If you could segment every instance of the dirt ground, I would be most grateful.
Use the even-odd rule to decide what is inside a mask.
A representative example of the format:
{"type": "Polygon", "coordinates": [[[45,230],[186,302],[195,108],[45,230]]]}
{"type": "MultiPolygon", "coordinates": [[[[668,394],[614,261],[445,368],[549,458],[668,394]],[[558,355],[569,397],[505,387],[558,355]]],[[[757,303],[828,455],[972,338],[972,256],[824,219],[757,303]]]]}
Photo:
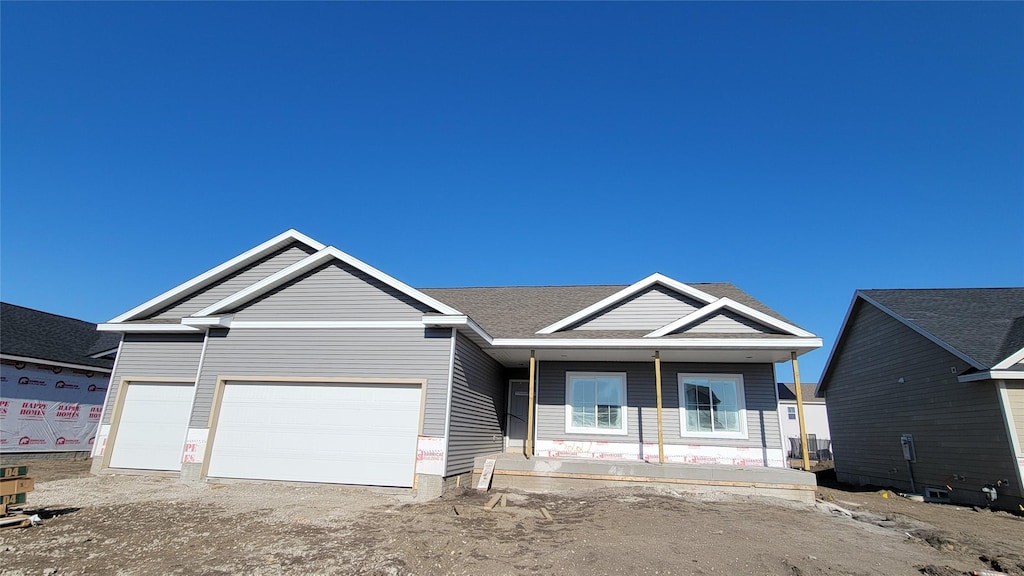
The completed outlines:
{"type": "Polygon", "coordinates": [[[479,575],[484,574],[805,575],[962,575],[981,568],[1024,576],[1024,518],[1004,513],[916,502],[880,492],[825,486],[818,491],[825,503],[812,507],[762,499],[687,494],[657,489],[607,489],[544,494],[508,493],[507,505],[487,512],[481,508],[490,495],[465,490],[425,503],[414,502],[408,491],[256,482],[188,485],[168,477],[119,475],[95,477],[88,474],[88,462],[28,462],[37,486],[25,510],[44,519],[38,526],[0,531],[0,573],[14,575],[45,574],[257,574],[479,575]],[[554,516],[550,522],[540,514],[542,505],[554,516]]]}

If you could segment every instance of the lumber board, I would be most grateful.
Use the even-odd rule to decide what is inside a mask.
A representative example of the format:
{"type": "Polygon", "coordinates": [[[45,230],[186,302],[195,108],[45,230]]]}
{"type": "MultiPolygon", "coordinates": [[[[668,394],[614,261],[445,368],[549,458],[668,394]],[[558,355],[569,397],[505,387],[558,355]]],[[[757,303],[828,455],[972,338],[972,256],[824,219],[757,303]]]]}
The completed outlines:
{"type": "Polygon", "coordinates": [[[553,521],[553,518],[549,511],[544,507],[540,507],[540,511],[545,518],[550,521],[553,521]]]}
{"type": "Polygon", "coordinates": [[[17,477],[13,478],[6,478],[0,479],[0,496],[30,492],[34,490],[34,481],[32,478],[17,477]]]}
{"type": "Polygon", "coordinates": [[[494,494],[487,502],[483,507],[483,509],[488,510],[492,510],[501,498],[502,494],[494,494]]]}
{"type": "Polygon", "coordinates": [[[0,496],[0,504],[7,506],[13,505],[24,504],[27,500],[25,492],[18,494],[12,494],[0,496]]]}
{"type": "Polygon", "coordinates": [[[28,466],[8,466],[0,468],[0,479],[7,478],[11,478],[27,476],[28,472],[28,466]]]}
{"type": "Polygon", "coordinates": [[[0,529],[25,527],[31,524],[31,517],[24,514],[17,514],[19,515],[5,516],[0,519],[0,529]]]}
{"type": "Polygon", "coordinates": [[[492,477],[496,463],[496,459],[492,458],[485,459],[486,460],[479,479],[476,489],[479,490],[485,491],[489,490],[492,477]]]}
{"type": "Polygon", "coordinates": [[[750,482],[700,479],[672,478],[667,478],[640,476],[625,476],[598,474],[565,473],[557,472],[539,472],[524,470],[502,470],[495,473],[498,475],[543,477],[573,479],[653,483],[680,484],[706,486],[721,486],[775,489],[800,490],[816,491],[817,487],[812,485],[803,485],[780,483],[750,482]]]}

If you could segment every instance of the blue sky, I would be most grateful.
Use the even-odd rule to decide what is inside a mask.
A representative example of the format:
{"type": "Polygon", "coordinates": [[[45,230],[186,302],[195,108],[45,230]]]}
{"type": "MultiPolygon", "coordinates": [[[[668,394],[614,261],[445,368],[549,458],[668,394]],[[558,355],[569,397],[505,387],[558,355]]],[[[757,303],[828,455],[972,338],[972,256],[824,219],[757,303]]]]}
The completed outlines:
{"type": "Polygon", "coordinates": [[[0,297],[8,302],[93,321],[104,321],[290,227],[333,245],[416,287],[630,283],[658,271],[685,282],[731,281],[825,341],[825,347],[801,360],[803,379],[818,378],[855,288],[1005,286],[1024,283],[1024,3],[656,3],[430,3],[361,4],[347,3],[2,3],[0,38],[0,297]]]}

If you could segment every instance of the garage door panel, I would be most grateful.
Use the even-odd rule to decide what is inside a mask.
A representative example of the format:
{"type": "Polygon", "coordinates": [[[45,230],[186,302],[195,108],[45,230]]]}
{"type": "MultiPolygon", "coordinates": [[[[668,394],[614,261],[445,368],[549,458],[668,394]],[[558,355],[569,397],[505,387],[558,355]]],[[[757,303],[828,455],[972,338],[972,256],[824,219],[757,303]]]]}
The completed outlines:
{"type": "Polygon", "coordinates": [[[414,470],[422,391],[418,385],[344,384],[230,383],[225,386],[210,458],[208,476],[394,486],[411,486],[414,470]]]}
{"type": "Polygon", "coordinates": [[[191,410],[193,387],[191,383],[163,383],[131,382],[127,386],[109,466],[115,468],[160,470],[175,471],[181,469],[181,456],[191,410]]]}

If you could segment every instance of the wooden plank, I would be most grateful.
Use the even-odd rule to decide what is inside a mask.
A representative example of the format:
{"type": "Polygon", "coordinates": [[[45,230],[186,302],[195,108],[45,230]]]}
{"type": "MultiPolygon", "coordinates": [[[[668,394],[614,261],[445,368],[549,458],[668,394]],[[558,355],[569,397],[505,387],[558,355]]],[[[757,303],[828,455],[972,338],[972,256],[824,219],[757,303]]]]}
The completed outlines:
{"type": "Polygon", "coordinates": [[[506,493],[501,495],[500,506],[503,508],[507,506],[507,497],[506,493]]]}
{"type": "Polygon", "coordinates": [[[30,516],[23,514],[18,514],[20,515],[7,516],[0,518],[0,529],[25,527],[31,524],[31,520],[30,516]]]}
{"type": "Polygon", "coordinates": [[[508,476],[527,476],[590,480],[602,480],[632,482],[655,483],[678,484],[708,486],[719,486],[742,487],[815,491],[818,487],[811,485],[799,485],[780,483],[748,482],[670,478],[589,474],[549,472],[519,471],[512,470],[501,470],[496,474],[508,476]]]}
{"type": "Polygon", "coordinates": [[[0,468],[0,478],[7,478],[22,477],[27,475],[28,466],[9,466],[0,468]]]}
{"type": "Polygon", "coordinates": [[[500,494],[494,494],[483,507],[483,509],[488,510],[492,510],[497,503],[500,499],[502,495],[500,494]]]}
{"type": "Polygon", "coordinates": [[[12,494],[8,495],[0,496],[0,504],[11,506],[12,505],[24,504],[27,500],[25,492],[18,494],[12,494]]]}
{"type": "Polygon", "coordinates": [[[485,491],[489,490],[492,477],[496,463],[496,459],[492,458],[488,458],[485,462],[477,487],[477,490],[481,490],[485,491]]]}
{"type": "Polygon", "coordinates": [[[4,478],[0,480],[0,496],[30,492],[34,490],[34,480],[31,478],[4,478]]]}
{"type": "Polygon", "coordinates": [[[553,519],[552,515],[550,513],[545,507],[541,507],[540,510],[542,514],[547,520],[552,521],[553,519]]]}

